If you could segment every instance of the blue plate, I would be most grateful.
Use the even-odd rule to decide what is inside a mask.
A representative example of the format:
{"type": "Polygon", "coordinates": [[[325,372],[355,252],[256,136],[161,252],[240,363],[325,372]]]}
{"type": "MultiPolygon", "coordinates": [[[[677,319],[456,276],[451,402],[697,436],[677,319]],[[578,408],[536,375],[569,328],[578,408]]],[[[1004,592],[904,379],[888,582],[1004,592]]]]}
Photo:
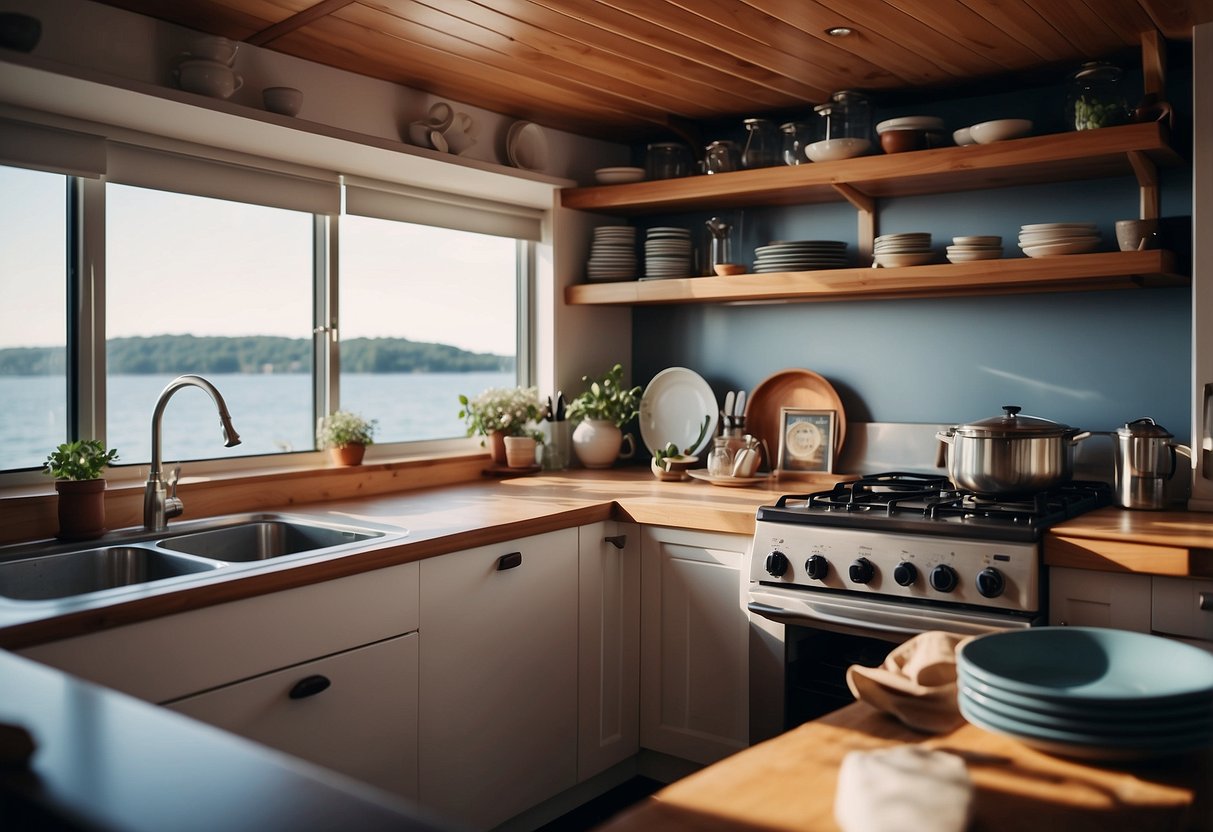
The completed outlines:
{"type": "Polygon", "coordinates": [[[1087,702],[1076,704],[1068,704],[1010,692],[977,680],[961,669],[958,673],[958,683],[998,702],[1040,715],[1082,719],[1094,722],[1118,722],[1144,719],[1164,723],[1170,721],[1187,721],[1199,719],[1213,719],[1213,698],[1199,697],[1190,702],[1166,703],[1159,705],[1140,705],[1132,706],[1087,702]]]}
{"type": "Polygon", "coordinates": [[[1004,717],[1028,728],[1042,728],[1088,735],[1127,739],[1137,737],[1159,738],[1166,737],[1175,739],[1198,734],[1213,735],[1213,710],[1209,710],[1203,717],[1184,719],[1153,719],[1148,717],[1110,721],[1091,720],[1073,717],[1044,714],[1007,704],[962,685],[959,695],[989,713],[1004,717]]]}
{"type": "Polygon", "coordinates": [[[957,653],[958,666],[967,676],[1004,690],[1053,702],[1133,705],[1190,702],[1213,696],[1213,655],[1180,642],[1152,635],[1112,629],[1077,627],[1042,627],[984,635],[964,644],[957,653]]]}

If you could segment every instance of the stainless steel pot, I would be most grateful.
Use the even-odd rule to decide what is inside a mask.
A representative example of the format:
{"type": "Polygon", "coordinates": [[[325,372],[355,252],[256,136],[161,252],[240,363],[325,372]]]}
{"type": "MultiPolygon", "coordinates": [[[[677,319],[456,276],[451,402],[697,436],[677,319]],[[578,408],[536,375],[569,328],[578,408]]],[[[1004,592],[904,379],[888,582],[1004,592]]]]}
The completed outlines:
{"type": "Polygon", "coordinates": [[[937,433],[937,438],[948,445],[947,466],[949,477],[955,485],[981,494],[996,495],[1027,494],[1048,489],[1071,479],[1073,471],[1073,446],[1092,434],[1049,420],[1021,414],[1019,406],[1003,406],[1004,414],[969,424],[955,426],[937,433]]]}

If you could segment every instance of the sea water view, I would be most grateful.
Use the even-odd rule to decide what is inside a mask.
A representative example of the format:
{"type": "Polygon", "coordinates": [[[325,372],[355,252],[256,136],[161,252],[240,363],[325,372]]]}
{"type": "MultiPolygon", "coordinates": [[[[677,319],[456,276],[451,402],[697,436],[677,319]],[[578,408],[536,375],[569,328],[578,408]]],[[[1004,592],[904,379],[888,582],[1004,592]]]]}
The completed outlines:
{"type": "MultiPolygon", "coordinates": [[[[205,392],[190,387],[174,393],[161,424],[164,461],[245,456],[313,449],[315,426],[312,420],[312,379],[310,374],[205,373],[223,396],[243,444],[225,449],[215,408],[205,392]]],[[[341,407],[378,421],[377,443],[462,437],[466,434],[459,416],[459,394],[475,395],[485,388],[515,385],[514,372],[464,372],[456,373],[342,373],[341,378],[341,407]]],[[[0,376],[0,469],[39,468],[48,453],[66,439],[65,384],[62,376],[0,376]]],[[[121,464],[147,463],[150,459],[151,416],[158,396],[175,375],[114,375],[107,378],[107,446],[118,449],[121,464]]]]}

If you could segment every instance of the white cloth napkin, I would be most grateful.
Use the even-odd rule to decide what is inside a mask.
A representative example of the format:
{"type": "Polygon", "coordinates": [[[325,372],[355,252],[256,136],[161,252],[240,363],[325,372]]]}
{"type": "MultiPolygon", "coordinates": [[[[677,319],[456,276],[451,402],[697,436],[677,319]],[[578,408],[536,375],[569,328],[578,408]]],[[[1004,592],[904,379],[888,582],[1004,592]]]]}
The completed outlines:
{"type": "Polygon", "coordinates": [[[955,755],[914,745],[904,745],[875,751],[857,751],[847,754],[841,765],[834,807],[835,819],[844,832],[963,832],[970,820],[973,797],[973,787],[963,760],[955,755]]]}
{"type": "Polygon", "coordinates": [[[953,729],[963,721],[957,705],[957,680],[955,652],[967,637],[941,631],[928,631],[915,636],[889,653],[883,664],[876,669],[853,664],[846,673],[848,687],[856,698],[891,714],[908,727],[928,733],[939,733],[953,729]]]}

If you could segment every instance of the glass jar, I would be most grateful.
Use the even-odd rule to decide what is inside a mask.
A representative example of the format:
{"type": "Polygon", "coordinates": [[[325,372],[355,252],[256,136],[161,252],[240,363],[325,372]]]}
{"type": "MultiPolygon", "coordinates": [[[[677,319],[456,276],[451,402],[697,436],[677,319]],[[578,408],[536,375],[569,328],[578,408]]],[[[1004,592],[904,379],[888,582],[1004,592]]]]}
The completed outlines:
{"type": "Polygon", "coordinates": [[[729,438],[722,436],[713,438],[713,446],[708,456],[707,469],[709,475],[715,477],[727,477],[732,475],[733,455],[729,445],[729,438]]]}
{"type": "Polygon", "coordinates": [[[743,121],[747,132],[744,148],[741,155],[741,166],[746,169],[752,169],[777,165],[779,158],[779,136],[772,121],[760,118],[748,118],[743,121]]]}
{"type": "Polygon", "coordinates": [[[650,143],[646,150],[646,174],[648,179],[661,179],[676,178],[686,176],[691,172],[691,161],[689,148],[682,144],[675,142],[650,143]]]}
{"type": "Polygon", "coordinates": [[[802,164],[808,162],[805,149],[812,140],[812,129],[810,124],[803,122],[789,122],[779,126],[782,134],[782,156],[784,164],[791,166],[802,164]]]}
{"type": "Polygon", "coordinates": [[[1129,111],[1121,84],[1122,70],[1116,66],[1102,61],[1091,61],[1083,64],[1071,77],[1066,103],[1066,117],[1068,126],[1075,130],[1084,130],[1129,123],[1129,111]]]}
{"type": "Polygon", "coordinates": [[[871,108],[868,99],[858,92],[845,90],[833,93],[829,102],[813,107],[818,119],[815,139],[820,140],[849,139],[871,141],[871,108]]]}
{"type": "Polygon", "coordinates": [[[725,140],[712,142],[705,148],[705,166],[707,174],[723,173],[738,170],[740,166],[740,152],[736,142],[725,140]]]}

